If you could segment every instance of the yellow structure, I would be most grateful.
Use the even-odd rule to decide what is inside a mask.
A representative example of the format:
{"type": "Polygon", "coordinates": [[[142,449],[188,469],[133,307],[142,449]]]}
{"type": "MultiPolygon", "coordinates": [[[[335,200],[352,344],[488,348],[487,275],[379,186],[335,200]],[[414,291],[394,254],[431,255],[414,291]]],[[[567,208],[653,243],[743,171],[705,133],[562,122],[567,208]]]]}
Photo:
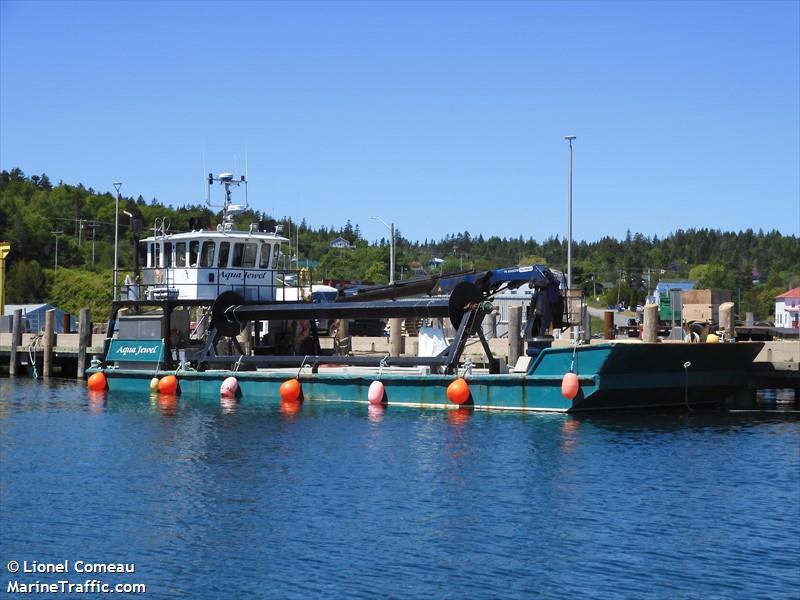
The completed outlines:
{"type": "Polygon", "coordinates": [[[6,242],[0,242],[0,316],[4,315],[5,309],[5,261],[6,257],[10,251],[11,247],[10,243],[6,242]]]}

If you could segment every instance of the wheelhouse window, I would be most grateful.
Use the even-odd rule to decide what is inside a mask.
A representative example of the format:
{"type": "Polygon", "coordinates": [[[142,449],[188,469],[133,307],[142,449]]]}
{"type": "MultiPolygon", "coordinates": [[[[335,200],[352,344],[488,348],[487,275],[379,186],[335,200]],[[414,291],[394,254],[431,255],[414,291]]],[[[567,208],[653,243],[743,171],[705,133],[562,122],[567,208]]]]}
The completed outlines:
{"type": "Polygon", "coordinates": [[[164,242],[164,252],[163,256],[164,260],[164,265],[167,269],[172,266],[172,242],[164,242]]]}
{"type": "Polygon", "coordinates": [[[157,268],[162,266],[161,263],[161,244],[156,242],[153,246],[154,251],[153,256],[153,266],[157,268]]]}
{"type": "Polygon", "coordinates": [[[255,243],[243,243],[243,250],[242,267],[247,268],[254,268],[256,264],[258,245],[255,243]]]}
{"type": "Polygon", "coordinates": [[[201,267],[212,267],[213,265],[215,249],[215,242],[211,241],[204,241],[202,245],[200,264],[201,267]]]}
{"type": "Polygon", "coordinates": [[[242,267],[242,258],[244,255],[244,245],[237,242],[233,246],[233,256],[231,259],[231,267],[242,267]]]}
{"type": "Polygon", "coordinates": [[[198,263],[198,259],[200,246],[200,241],[190,241],[189,246],[189,266],[193,267],[197,267],[198,263]]]}
{"type": "Polygon", "coordinates": [[[262,242],[261,245],[259,264],[259,267],[263,269],[269,268],[271,247],[270,249],[270,243],[262,242]]]}
{"type": "Polygon", "coordinates": [[[217,262],[217,268],[226,268],[228,265],[229,256],[230,248],[230,242],[221,242],[220,244],[217,262]]]}
{"type": "Polygon", "coordinates": [[[186,267],[186,242],[179,242],[175,244],[175,267],[186,267]]]}
{"type": "Polygon", "coordinates": [[[272,267],[273,269],[277,269],[279,250],[279,244],[275,244],[273,247],[272,267]]]}

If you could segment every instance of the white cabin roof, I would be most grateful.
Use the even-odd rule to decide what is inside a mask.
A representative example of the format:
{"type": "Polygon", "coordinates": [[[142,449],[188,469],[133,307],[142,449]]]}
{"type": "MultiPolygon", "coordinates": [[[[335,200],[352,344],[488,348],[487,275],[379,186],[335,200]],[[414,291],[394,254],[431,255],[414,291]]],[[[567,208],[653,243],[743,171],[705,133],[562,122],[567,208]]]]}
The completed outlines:
{"type": "Polygon", "coordinates": [[[168,241],[217,240],[224,239],[253,240],[277,242],[289,242],[288,238],[273,233],[261,232],[237,231],[227,231],[211,230],[205,231],[201,230],[197,231],[169,234],[156,237],[152,236],[139,240],[143,242],[168,241]]]}

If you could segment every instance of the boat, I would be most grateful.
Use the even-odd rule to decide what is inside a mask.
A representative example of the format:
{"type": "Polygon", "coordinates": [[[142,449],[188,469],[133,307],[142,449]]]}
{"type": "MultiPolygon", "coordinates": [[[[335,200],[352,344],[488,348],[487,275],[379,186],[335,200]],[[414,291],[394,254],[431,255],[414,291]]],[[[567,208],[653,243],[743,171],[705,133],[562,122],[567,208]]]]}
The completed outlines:
{"type": "Polygon", "coordinates": [[[277,230],[267,233],[253,224],[248,231],[236,231],[232,217],[245,209],[232,203],[231,191],[247,182],[226,173],[208,177],[209,188],[219,182],[225,189],[222,223],[214,230],[170,234],[163,227],[141,242],[144,267],[133,293],[113,303],[103,357],[90,368],[90,385],[113,392],[147,393],[158,389],[190,398],[234,393],[240,402],[339,401],[422,407],[565,412],[717,404],[747,388],[747,369],[763,346],[760,342],[702,344],[611,341],[554,348],[553,333],[571,328],[561,277],[544,265],[461,272],[356,289],[332,297],[328,292],[315,298],[310,273],[278,271],[281,244],[290,241],[277,230]],[[350,351],[322,350],[317,324],[353,319],[449,320],[456,334],[433,356],[352,355],[350,351]],[[496,294],[525,285],[533,290],[527,310],[524,359],[512,366],[494,357],[481,327],[496,294]],[[478,340],[486,354],[482,369],[463,355],[467,342],[478,340]],[[289,279],[295,279],[295,291],[286,291],[289,279]]]}

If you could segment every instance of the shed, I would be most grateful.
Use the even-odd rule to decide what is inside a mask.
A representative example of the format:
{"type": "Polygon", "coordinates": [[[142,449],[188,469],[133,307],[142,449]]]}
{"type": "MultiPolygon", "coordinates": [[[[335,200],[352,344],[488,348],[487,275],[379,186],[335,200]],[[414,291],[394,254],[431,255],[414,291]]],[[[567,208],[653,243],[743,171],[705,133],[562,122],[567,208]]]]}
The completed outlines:
{"type": "Polygon", "coordinates": [[[41,303],[37,304],[6,304],[4,315],[13,317],[15,310],[22,309],[22,316],[27,320],[30,333],[36,333],[43,332],[45,325],[45,317],[47,310],[56,309],[56,316],[54,325],[56,333],[64,333],[64,323],[65,317],[69,317],[69,327],[70,331],[76,331],[78,318],[57,307],[47,303],[41,303]]]}

